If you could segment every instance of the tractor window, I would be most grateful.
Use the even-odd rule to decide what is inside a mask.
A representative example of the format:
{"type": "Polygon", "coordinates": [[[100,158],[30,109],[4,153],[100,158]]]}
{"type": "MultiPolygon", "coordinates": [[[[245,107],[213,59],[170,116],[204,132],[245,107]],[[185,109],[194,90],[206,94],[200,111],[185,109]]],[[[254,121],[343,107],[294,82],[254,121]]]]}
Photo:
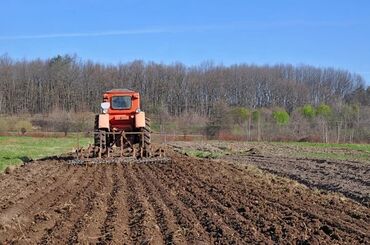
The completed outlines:
{"type": "Polygon", "coordinates": [[[130,109],[131,107],[131,96],[113,96],[112,99],[112,109],[130,109]]]}

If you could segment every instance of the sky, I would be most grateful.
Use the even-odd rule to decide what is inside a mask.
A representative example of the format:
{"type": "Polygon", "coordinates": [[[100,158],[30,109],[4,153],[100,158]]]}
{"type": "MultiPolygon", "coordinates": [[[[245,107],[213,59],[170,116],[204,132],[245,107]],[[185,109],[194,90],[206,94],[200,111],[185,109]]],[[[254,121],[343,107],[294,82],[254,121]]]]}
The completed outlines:
{"type": "Polygon", "coordinates": [[[197,65],[208,60],[217,64],[229,65],[239,63],[270,65],[288,63],[296,65],[305,64],[321,67],[331,67],[348,70],[362,75],[370,86],[370,1],[366,0],[347,1],[341,0],[269,0],[242,0],[238,1],[228,0],[110,0],[0,0],[0,54],[6,54],[13,58],[19,59],[50,58],[59,54],[75,54],[83,60],[89,59],[98,62],[109,64],[125,63],[136,59],[166,63],[181,62],[187,65],[197,65]]]}

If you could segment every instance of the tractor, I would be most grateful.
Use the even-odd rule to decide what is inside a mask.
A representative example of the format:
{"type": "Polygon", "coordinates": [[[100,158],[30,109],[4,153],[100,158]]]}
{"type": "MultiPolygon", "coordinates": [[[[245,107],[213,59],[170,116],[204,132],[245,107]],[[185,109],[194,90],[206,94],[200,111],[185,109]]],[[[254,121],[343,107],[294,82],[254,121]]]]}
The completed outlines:
{"type": "Polygon", "coordinates": [[[145,112],[140,109],[140,96],[138,92],[126,89],[114,89],[104,93],[101,105],[101,113],[95,116],[94,135],[94,144],[89,146],[85,153],[87,152],[88,157],[96,157],[100,158],[105,157],[117,157],[131,156],[137,158],[148,158],[152,156],[151,145],[151,137],[150,120],[145,116],[145,112]]]}

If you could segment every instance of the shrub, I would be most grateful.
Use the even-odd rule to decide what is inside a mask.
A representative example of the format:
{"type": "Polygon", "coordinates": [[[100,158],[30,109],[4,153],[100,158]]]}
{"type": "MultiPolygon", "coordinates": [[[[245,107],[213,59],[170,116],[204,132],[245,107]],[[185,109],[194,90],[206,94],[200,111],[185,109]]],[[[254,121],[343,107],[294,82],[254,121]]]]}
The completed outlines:
{"type": "Polygon", "coordinates": [[[280,126],[282,126],[288,124],[289,122],[290,117],[288,113],[283,109],[279,109],[273,112],[273,118],[274,118],[276,123],[280,126]]]}
{"type": "Polygon", "coordinates": [[[26,120],[20,120],[16,122],[15,126],[15,130],[21,132],[22,136],[23,135],[27,132],[32,130],[32,123],[30,121],[26,120]]]}
{"type": "Polygon", "coordinates": [[[55,108],[49,116],[50,119],[55,130],[56,130],[59,132],[63,132],[66,137],[68,133],[71,130],[73,122],[72,122],[71,118],[71,114],[68,112],[55,108]]]}
{"type": "Polygon", "coordinates": [[[321,104],[317,107],[316,111],[317,115],[321,116],[325,118],[327,118],[331,116],[332,112],[332,110],[330,106],[325,104],[321,104]]]}
{"type": "Polygon", "coordinates": [[[230,115],[233,120],[233,122],[238,124],[241,125],[246,122],[249,118],[251,114],[250,110],[246,108],[242,107],[236,107],[232,109],[231,108],[230,115]]]}
{"type": "Polygon", "coordinates": [[[80,112],[76,113],[70,113],[70,115],[69,119],[71,120],[71,124],[73,124],[73,126],[72,130],[79,132],[84,132],[93,130],[94,126],[94,120],[95,114],[88,112],[80,112]]]}
{"type": "Polygon", "coordinates": [[[309,119],[313,119],[315,117],[316,111],[315,113],[315,108],[311,105],[308,104],[306,105],[302,108],[302,114],[305,118],[309,119]]]}
{"type": "Polygon", "coordinates": [[[252,112],[252,118],[253,122],[258,122],[260,119],[261,115],[260,111],[256,110],[252,112]]]}
{"type": "Polygon", "coordinates": [[[4,118],[0,118],[0,132],[4,132],[8,131],[8,123],[6,119],[4,118]]]}

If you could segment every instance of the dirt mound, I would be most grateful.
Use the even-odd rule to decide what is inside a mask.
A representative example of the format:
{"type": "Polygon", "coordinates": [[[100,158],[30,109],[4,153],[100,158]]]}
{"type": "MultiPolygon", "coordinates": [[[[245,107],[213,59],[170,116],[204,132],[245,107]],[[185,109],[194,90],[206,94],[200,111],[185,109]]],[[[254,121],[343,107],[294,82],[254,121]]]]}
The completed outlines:
{"type": "Polygon", "coordinates": [[[88,166],[73,166],[66,164],[61,160],[51,160],[35,162],[18,169],[13,174],[0,176],[0,243],[18,242],[27,243],[96,243],[100,244],[157,243],[175,244],[190,243],[215,243],[229,244],[294,242],[298,244],[317,243],[332,243],[365,244],[370,242],[370,210],[366,207],[332,195],[324,195],[305,188],[295,182],[265,174],[251,167],[238,166],[229,162],[196,159],[171,153],[172,162],[165,164],[104,164],[88,166]]]}

